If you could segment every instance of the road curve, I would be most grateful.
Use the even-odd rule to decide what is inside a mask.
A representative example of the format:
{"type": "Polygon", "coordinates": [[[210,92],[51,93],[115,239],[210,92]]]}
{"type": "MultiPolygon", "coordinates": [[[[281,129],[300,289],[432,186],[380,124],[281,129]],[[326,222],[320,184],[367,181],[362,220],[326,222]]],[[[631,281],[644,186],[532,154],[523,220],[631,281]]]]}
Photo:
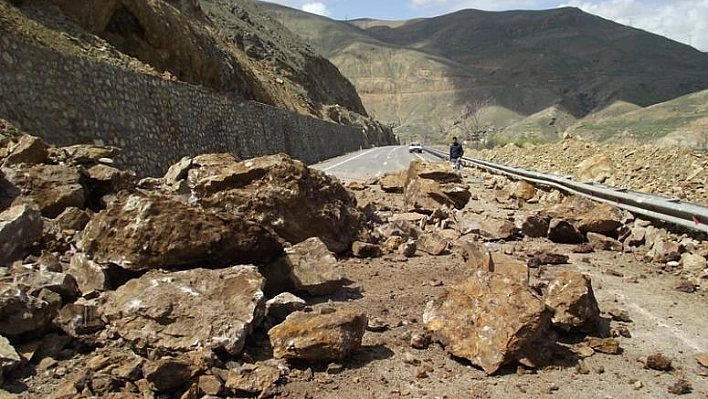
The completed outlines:
{"type": "Polygon", "coordinates": [[[311,166],[314,168],[344,180],[365,180],[388,173],[407,169],[411,161],[415,159],[419,159],[434,162],[440,162],[440,159],[433,156],[427,153],[409,153],[407,146],[386,146],[367,149],[333,158],[311,166]]]}

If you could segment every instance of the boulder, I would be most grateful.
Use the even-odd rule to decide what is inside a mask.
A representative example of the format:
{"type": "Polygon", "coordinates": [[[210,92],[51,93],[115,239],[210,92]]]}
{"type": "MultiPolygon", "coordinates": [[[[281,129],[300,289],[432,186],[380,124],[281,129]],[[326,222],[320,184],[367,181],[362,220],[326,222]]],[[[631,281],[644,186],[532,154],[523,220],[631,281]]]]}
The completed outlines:
{"type": "Polygon", "coordinates": [[[0,171],[0,212],[5,210],[12,205],[14,200],[20,195],[20,190],[11,182],[6,179],[5,174],[1,168],[0,171]]]}
{"type": "MultiPolygon", "coordinates": [[[[419,229],[413,224],[411,220],[396,218],[404,215],[394,215],[394,217],[389,222],[377,228],[377,230],[383,237],[399,236],[406,240],[411,239],[417,239],[421,233],[419,229]]],[[[411,215],[416,215],[419,217],[414,220],[419,221],[425,217],[425,215],[416,213],[411,215]]]]}
{"type": "Polygon", "coordinates": [[[462,240],[458,242],[462,250],[462,255],[470,269],[475,270],[483,270],[489,272],[494,271],[494,263],[491,254],[483,243],[476,241],[466,240],[462,240]]]}
{"type": "Polygon", "coordinates": [[[42,290],[48,290],[56,293],[60,295],[64,303],[73,302],[80,294],[76,280],[70,274],[40,270],[28,269],[28,271],[15,275],[14,283],[24,291],[34,296],[38,296],[42,290]]]}
{"type": "Polygon", "coordinates": [[[398,250],[399,254],[405,256],[403,257],[409,258],[414,256],[417,250],[417,246],[416,241],[412,240],[409,240],[400,246],[398,250]]]}
{"type": "Polygon", "coordinates": [[[85,190],[81,183],[81,175],[78,168],[64,165],[34,165],[28,167],[20,168],[8,179],[22,192],[23,196],[37,204],[43,216],[50,218],[56,217],[69,207],[84,208],[86,196],[85,190]]]}
{"type": "Polygon", "coordinates": [[[111,280],[117,280],[116,276],[118,273],[109,266],[103,266],[91,260],[83,253],[77,252],[72,256],[67,272],[74,277],[77,283],[79,290],[83,296],[95,296],[99,293],[114,288],[118,285],[111,280]],[[114,270],[113,274],[110,270],[114,270]]]}
{"type": "Polygon", "coordinates": [[[548,238],[555,243],[574,244],[584,243],[585,239],[583,235],[574,225],[567,221],[562,219],[552,219],[549,224],[548,234],[548,238]]]}
{"type": "Polygon", "coordinates": [[[59,214],[55,220],[59,227],[63,230],[70,230],[79,231],[83,230],[90,220],[90,217],[87,212],[78,208],[74,207],[68,207],[60,214],[59,214]]]}
{"type": "Polygon", "coordinates": [[[30,205],[16,205],[0,213],[0,266],[8,264],[15,260],[21,259],[25,257],[35,241],[41,237],[43,224],[40,212],[34,207],[30,205]]]}
{"type": "Polygon", "coordinates": [[[22,135],[17,143],[3,162],[3,166],[8,167],[14,165],[23,163],[32,165],[35,164],[41,164],[47,161],[48,156],[47,145],[41,138],[29,135],[22,135]]]}
{"type": "Polygon", "coordinates": [[[22,360],[20,356],[15,349],[10,343],[8,339],[1,335],[0,336],[0,376],[13,370],[21,364],[22,360]]]}
{"type": "Polygon", "coordinates": [[[622,211],[618,208],[605,203],[599,204],[588,211],[579,215],[575,226],[580,232],[585,233],[591,232],[605,234],[616,232],[623,224],[623,216],[622,211]]]}
{"type": "Polygon", "coordinates": [[[98,303],[94,300],[89,301],[80,299],[79,301],[66,305],[60,310],[58,315],[54,320],[54,324],[58,326],[70,337],[76,338],[99,331],[104,328],[105,323],[100,317],[98,303]]]}
{"type": "Polygon", "coordinates": [[[365,314],[359,311],[351,309],[337,309],[336,311],[325,314],[320,314],[297,312],[289,315],[285,321],[268,331],[275,358],[312,360],[310,361],[339,360],[345,358],[349,352],[360,347],[363,335],[367,325],[367,318],[365,314]]]}
{"type": "Polygon", "coordinates": [[[358,235],[365,221],[365,216],[356,206],[356,199],[338,181],[317,170],[309,168],[304,164],[283,154],[278,154],[236,162],[234,158],[221,157],[218,162],[206,155],[194,158],[187,174],[187,182],[197,202],[204,207],[223,210],[271,228],[281,237],[293,245],[312,237],[318,237],[335,253],[346,251],[358,235]]]}
{"type": "Polygon", "coordinates": [[[462,235],[471,234],[477,234],[486,239],[494,241],[504,239],[510,239],[514,237],[518,230],[514,224],[507,220],[480,216],[472,213],[465,213],[458,221],[458,230],[462,235]]]}
{"type": "Polygon", "coordinates": [[[401,171],[399,172],[390,173],[383,175],[379,181],[380,188],[385,192],[390,193],[403,193],[405,187],[407,175],[407,171],[401,171]]]}
{"type": "Polygon", "coordinates": [[[264,291],[269,294],[276,294],[284,292],[303,292],[309,295],[327,295],[335,292],[344,284],[344,279],[335,256],[319,238],[313,237],[293,246],[285,249],[285,255],[268,265],[261,267],[260,271],[266,281],[264,291]]]}
{"type": "Polygon", "coordinates": [[[512,195],[513,197],[528,201],[532,199],[536,196],[537,191],[534,185],[528,182],[521,180],[516,183],[513,190],[512,195]]]}
{"type": "Polygon", "coordinates": [[[139,351],[154,349],[167,353],[186,352],[204,348],[214,350],[223,350],[234,356],[241,352],[247,336],[261,320],[266,309],[262,291],[263,279],[256,268],[251,266],[237,266],[220,270],[197,269],[170,273],[163,271],[151,271],[139,278],[131,280],[113,292],[108,293],[100,310],[104,318],[112,324],[117,334],[133,345],[139,351]]]}
{"type": "Polygon", "coordinates": [[[150,389],[156,392],[169,392],[186,385],[195,376],[201,371],[197,365],[190,359],[186,356],[178,357],[163,357],[157,360],[146,362],[143,368],[143,373],[145,378],[149,383],[150,389]]]}
{"type": "Polygon", "coordinates": [[[610,237],[597,233],[592,232],[588,232],[586,235],[589,242],[595,250],[615,251],[622,252],[624,247],[624,245],[619,241],[610,237]]]}
{"type": "Polygon", "coordinates": [[[282,322],[290,314],[304,309],[306,305],[306,301],[299,297],[287,292],[283,292],[274,297],[266,302],[266,315],[270,318],[278,322],[282,322]]]}
{"type": "Polygon", "coordinates": [[[489,374],[497,372],[502,366],[522,359],[534,352],[549,326],[552,313],[545,305],[541,299],[533,294],[527,286],[513,279],[494,273],[477,271],[463,283],[450,288],[440,297],[428,303],[423,316],[424,323],[436,339],[443,344],[448,352],[455,356],[465,358],[489,374]]]}
{"type": "Polygon", "coordinates": [[[56,315],[62,304],[61,296],[49,290],[41,290],[37,296],[30,295],[27,291],[13,284],[0,282],[0,334],[12,338],[20,336],[26,337],[35,333],[43,332],[56,315]]]}
{"type": "Polygon", "coordinates": [[[383,253],[381,247],[375,244],[367,243],[359,241],[355,241],[352,245],[352,256],[359,258],[376,258],[381,257],[383,253]]]}
{"type": "Polygon", "coordinates": [[[122,190],[131,190],[135,185],[135,175],[133,172],[120,170],[107,165],[97,164],[86,169],[86,174],[85,185],[87,189],[87,202],[95,208],[101,208],[106,205],[102,199],[105,195],[115,194],[122,190]]]}
{"type": "Polygon", "coordinates": [[[53,157],[60,161],[71,164],[86,165],[93,165],[107,159],[113,159],[119,156],[121,152],[120,148],[115,147],[84,144],[79,144],[70,146],[50,149],[53,157]]]}
{"type": "Polygon", "coordinates": [[[282,247],[277,236],[269,229],[234,214],[216,213],[185,204],[174,198],[160,195],[133,194],[121,196],[105,210],[95,215],[86,227],[77,246],[98,263],[114,263],[127,270],[140,271],[158,268],[218,267],[249,263],[264,264],[271,261],[282,253],[282,247]]]}
{"type": "Polygon", "coordinates": [[[609,158],[603,155],[598,154],[584,160],[575,166],[576,169],[574,175],[576,180],[585,181],[602,182],[611,176],[614,170],[614,162],[609,158]]]}
{"type": "Polygon", "coordinates": [[[416,248],[422,251],[434,256],[438,256],[444,253],[447,249],[449,245],[449,242],[443,238],[436,232],[424,232],[419,238],[416,242],[416,248]]]}
{"type": "Polygon", "coordinates": [[[554,265],[567,264],[570,258],[566,255],[551,252],[543,250],[534,253],[529,255],[532,256],[528,259],[527,264],[531,267],[537,268],[543,265],[554,265]]]}
{"type": "Polygon", "coordinates": [[[285,379],[289,373],[289,369],[284,361],[271,359],[253,364],[246,364],[231,370],[226,373],[226,380],[225,384],[226,388],[235,393],[240,394],[260,394],[268,390],[273,386],[285,379]]]}
{"type": "Polygon", "coordinates": [[[562,270],[557,275],[555,279],[550,282],[544,295],[545,304],[554,311],[552,321],[554,326],[564,331],[579,331],[589,333],[596,332],[600,318],[600,311],[592,287],[591,281],[589,277],[575,270],[562,270]]]}
{"type": "Polygon", "coordinates": [[[521,227],[521,231],[524,236],[535,238],[546,237],[548,233],[550,218],[539,215],[530,215],[523,220],[521,227]]]}
{"type": "Polygon", "coordinates": [[[461,178],[456,174],[444,163],[429,163],[413,160],[408,170],[404,191],[404,203],[410,209],[425,213],[431,213],[442,206],[453,207],[459,209],[463,209],[471,197],[469,187],[463,184],[461,178]]]}

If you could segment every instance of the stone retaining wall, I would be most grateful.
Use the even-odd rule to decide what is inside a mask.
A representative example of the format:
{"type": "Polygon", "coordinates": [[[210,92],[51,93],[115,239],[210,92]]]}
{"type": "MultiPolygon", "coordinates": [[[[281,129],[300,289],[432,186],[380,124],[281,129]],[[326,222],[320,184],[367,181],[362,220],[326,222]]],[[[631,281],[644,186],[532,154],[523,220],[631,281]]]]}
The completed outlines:
{"type": "Polygon", "coordinates": [[[185,155],[213,152],[231,152],[242,158],[284,152],[307,163],[312,163],[371,145],[364,130],[327,122],[251,101],[235,101],[198,86],[167,80],[80,57],[67,55],[0,33],[0,115],[27,131],[44,138],[49,143],[61,146],[83,143],[96,143],[121,147],[124,152],[116,161],[118,167],[134,169],[140,176],[162,175],[168,166],[185,155]]]}

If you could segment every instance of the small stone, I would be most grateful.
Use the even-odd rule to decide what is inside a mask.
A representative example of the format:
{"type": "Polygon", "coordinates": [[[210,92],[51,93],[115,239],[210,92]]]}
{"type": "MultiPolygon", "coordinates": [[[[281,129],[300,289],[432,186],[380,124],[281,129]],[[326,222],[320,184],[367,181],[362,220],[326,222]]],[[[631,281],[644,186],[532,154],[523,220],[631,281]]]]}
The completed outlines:
{"type": "Polygon", "coordinates": [[[612,318],[612,320],[617,321],[629,323],[633,321],[631,319],[629,316],[628,312],[625,310],[617,308],[613,308],[608,311],[609,314],[612,318]]]}
{"type": "Polygon", "coordinates": [[[422,367],[418,369],[417,368],[416,377],[416,378],[420,379],[424,379],[429,377],[426,369],[422,367]]]}
{"type": "Polygon", "coordinates": [[[635,390],[639,390],[643,388],[643,383],[640,381],[635,381],[633,384],[633,389],[635,390]]]}
{"type": "Polygon", "coordinates": [[[675,286],[675,290],[686,293],[693,293],[696,291],[696,287],[692,281],[685,279],[681,279],[679,283],[675,286]]]}
{"type": "Polygon", "coordinates": [[[388,330],[390,325],[380,318],[376,317],[369,320],[366,329],[367,331],[378,332],[382,332],[388,330]]]}
{"type": "Polygon", "coordinates": [[[590,357],[594,355],[595,351],[594,349],[588,346],[582,346],[574,348],[575,353],[580,357],[582,358],[586,358],[590,357]]]}
{"type": "Polygon", "coordinates": [[[339,363],[329,363],[325,371],[329,374],[337,374],[341,373],[344,369],[343,365],[339,363]]]}
{"type": "Polygon", "coordinates": [[[682,395],[690,393],[692,391],[692,387],[690,383],[689,384],[686,380],[680,379],[679,379],[672,385],[668,387],[668,392],[672,394],[678,395],[682,395]]]}
{"type": "Polygon", "coordinates": [[[612,338],[603,338],[605,339],[597,338],[591,338],[588,342],[589,346],[596,351],[607,354],[611,354],[615,355],[620,353],[620,349],[618,341],[612,338]]]}
{"type": "Polygon", "coordinates": [[[702,366],[706,368],[708,368],[708,353],[701,353],[696,355],[696,359],[698,363],[702,366]]]}
{"type": "Polygon", "coordinates": [[[410,343],[411,347],[422,350],[427,349],[430,345],[432,341],[432,336],[427,332],[422,333],[416,333],[411,336],[410,343]]]}
{"type": "Polygon", "coordinates": [[[659,353],[648,356],[646,360],[645,367],[651,369],[661,371],[668,371],[672,369],[672,363],[671,359],[660,353],[659,353]]]}
{"type": "Polygon", "coordinates": [[[577,373],[582,375],[586,375],[590,373],[590,371],[587,367],[584,362],[583,363],[582,361],[578,363],[576,367],[576,371],[577,373]]]}
{"type": "Polygon", "coordinates": [[[410,353],[406,352],[403,356],[403,361],[404,363],[416,366],[420,364],[421,362],[418,358],[410,353]]]}

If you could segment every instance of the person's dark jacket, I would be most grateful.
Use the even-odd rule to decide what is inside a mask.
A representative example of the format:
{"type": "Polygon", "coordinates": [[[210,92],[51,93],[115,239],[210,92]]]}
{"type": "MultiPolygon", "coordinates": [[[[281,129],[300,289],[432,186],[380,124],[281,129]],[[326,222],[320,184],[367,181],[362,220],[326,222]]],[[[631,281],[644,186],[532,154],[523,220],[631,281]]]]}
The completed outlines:
{"type": "Polygon", "coordinates": [[[463,156],[464,152],[461,144],[459,143],[453,143],[450,147],[450,159],[460,158],[463,156]]]}

